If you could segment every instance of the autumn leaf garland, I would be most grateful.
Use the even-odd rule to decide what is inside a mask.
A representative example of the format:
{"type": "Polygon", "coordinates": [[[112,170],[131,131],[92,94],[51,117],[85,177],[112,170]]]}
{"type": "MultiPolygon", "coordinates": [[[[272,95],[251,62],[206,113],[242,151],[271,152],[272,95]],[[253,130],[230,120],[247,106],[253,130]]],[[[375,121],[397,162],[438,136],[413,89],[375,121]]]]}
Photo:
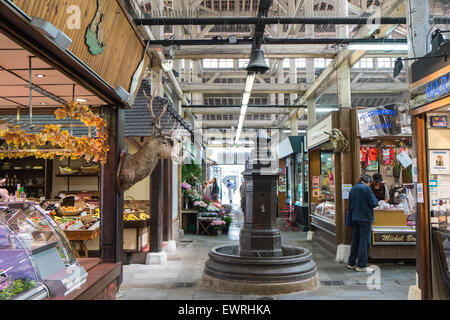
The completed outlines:
{"type": "Polygon", "coordinates": [[[9,158],[20,158],[33,156],[37,158],[52,159],[56,157],[76,159],[83,157],[88,161],[93,161],[98,162],[102,165],[106,163],[108,148],[108,134],[106,122],[105,120],[91,111],[87,106],[83,106],[73,101],[57,109],[55,112],[56,119],[64,119],[68,117],[82,122],[88,127],[95,127],[96,131],[96,138],[92,138],[85,136],[79,137],[71,136],[67,130],[61,131],[61,125],[46,125],[42,131],[34,134],[29,133],[17,126],[13,126],[5,124],[0,124],[0,135],[5,139],[7,144],[12,145],[19,150],[4,152],[0,151],[0,159],[9,158]],[[48,150],[40,148],[48,143],[58,149],[48,150]],[[30,148],[24,149],[18,149],[27,145],[30,148]]]}

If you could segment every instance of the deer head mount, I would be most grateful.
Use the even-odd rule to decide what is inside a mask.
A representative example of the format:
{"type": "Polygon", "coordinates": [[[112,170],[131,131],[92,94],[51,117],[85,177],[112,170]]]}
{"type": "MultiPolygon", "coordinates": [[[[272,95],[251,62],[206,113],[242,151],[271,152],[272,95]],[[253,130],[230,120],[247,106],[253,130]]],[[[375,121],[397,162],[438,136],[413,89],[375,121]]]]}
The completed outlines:
{"type": "Polygon", "coordinates": [[[323,133],[328,134],[331,142],[333,151],[336,152],[342,152],[347,150],[348,145],[348,141],[343,134],[339,129],[334,128],[330,131],[332,132],[325,132],[323,133]]]}
{"type": "Polygon", "coordinates": [[[148,106],[153,122],[153,130],[150,138],[135,154],[122,153],[118,173],[118,180],[119,190],[125,191],[151,174],[157,164],[159,159],[170,159],[176,163],[180,163],[181,140],[179,132],[175,133],[177,121],[169,132],[162,132],[172,119],[170,117],[165,125],[161,125],[161,121],[169,106],[169,102],[165,103],[159,116],[155,116],[153,109],[154,94],[150,99],[144,91],[144,94],[148,101],[148,106]],[[155,132],[159,133],[158,137],[155,132]]]}

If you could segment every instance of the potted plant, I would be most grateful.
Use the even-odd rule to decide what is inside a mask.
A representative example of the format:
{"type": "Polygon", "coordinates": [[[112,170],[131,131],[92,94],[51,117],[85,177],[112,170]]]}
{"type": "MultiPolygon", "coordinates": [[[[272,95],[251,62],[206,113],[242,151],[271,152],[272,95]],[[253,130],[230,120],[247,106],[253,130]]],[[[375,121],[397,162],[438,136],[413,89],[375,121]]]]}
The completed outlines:
{"type": "Polygon", "coordinates": [[[226,223],[225,232],[228,233],[229,228],[232,221],[232,217],[229,215],[225,215],[225,217],[223,219],[225,222],[226,223]]]}
{"type": "Polygon", "coordinates": [[[221,236],[224,228],[226,224],[226,222],[220,219],[215,219],[217,220],[212,221],[210,225],[213,227],[214,233],[218,235],[219,236],[221,236]]]}
{"type": "Polygon", "coordinates": [[[188,209],[190,200],[190,195],[192,188],[192,186],[186,182],[182,182],[184,183],[181,183],[181,188],[183,196],[184,205],[185,209],[188,209]]]}

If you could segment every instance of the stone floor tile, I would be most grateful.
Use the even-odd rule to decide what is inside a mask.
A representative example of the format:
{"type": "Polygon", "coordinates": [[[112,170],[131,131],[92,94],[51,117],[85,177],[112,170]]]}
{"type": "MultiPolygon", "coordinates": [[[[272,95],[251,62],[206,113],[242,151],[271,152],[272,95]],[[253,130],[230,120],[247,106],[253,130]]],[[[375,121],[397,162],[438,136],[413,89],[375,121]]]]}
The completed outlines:
{"type": "Polygon", "coordinates": [[[386,263],[377,264],[381,270],[381,290],[369,290],[366,285],[370,274],[359,273],[346,269],[345,264],[335,262],[335,256],[313,241],[305,241],[306,233],[282,233],[282,243],[301,246],[311,251],[318,271],[319,287],[312,291],[266,297],[259,296],[217,293],[201,288],[201,283],[204,265],[208,258],[208,253],[211,248],[220,245],[239,242],[230,240],[225,236],[219,237],[191,235],[185,235],[184,240],[177,243],[177,251],[169,255],[168,264],[164,266],[150,265],[130,265],[124,266],[123,288],[120,289],[117,298],[122,300],[131,299],[138,299],[205,300],[257,300],[261,299],[300,300],[323,300],[350,299],[354,300],[397,299],[407,299],[409,285],[415,284],[415,266],[410,264],[386,263]],[[343,285],[326,286],[320,283],[324,281],[343,281],[343,285]],[[176,285],[184,283],[191,283],[193,287],[176,287],[176,285]]]}

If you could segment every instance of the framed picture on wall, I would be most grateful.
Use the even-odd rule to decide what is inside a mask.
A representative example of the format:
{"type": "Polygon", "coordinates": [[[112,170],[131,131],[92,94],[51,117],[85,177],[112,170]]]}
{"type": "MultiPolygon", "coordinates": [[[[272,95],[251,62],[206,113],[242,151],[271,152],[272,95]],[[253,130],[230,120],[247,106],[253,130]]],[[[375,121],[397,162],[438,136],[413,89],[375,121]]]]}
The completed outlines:
{"type": "Polygon", "coordinates": [[[430,174],[450,174],[450,150],[430,150],[430,174]]]}
{"type": "Polygon", "coordinates": [[[447,128],[448,126],[447,116],[431,116],[430,119],[430,126],[433,128],[447,128]]]}

